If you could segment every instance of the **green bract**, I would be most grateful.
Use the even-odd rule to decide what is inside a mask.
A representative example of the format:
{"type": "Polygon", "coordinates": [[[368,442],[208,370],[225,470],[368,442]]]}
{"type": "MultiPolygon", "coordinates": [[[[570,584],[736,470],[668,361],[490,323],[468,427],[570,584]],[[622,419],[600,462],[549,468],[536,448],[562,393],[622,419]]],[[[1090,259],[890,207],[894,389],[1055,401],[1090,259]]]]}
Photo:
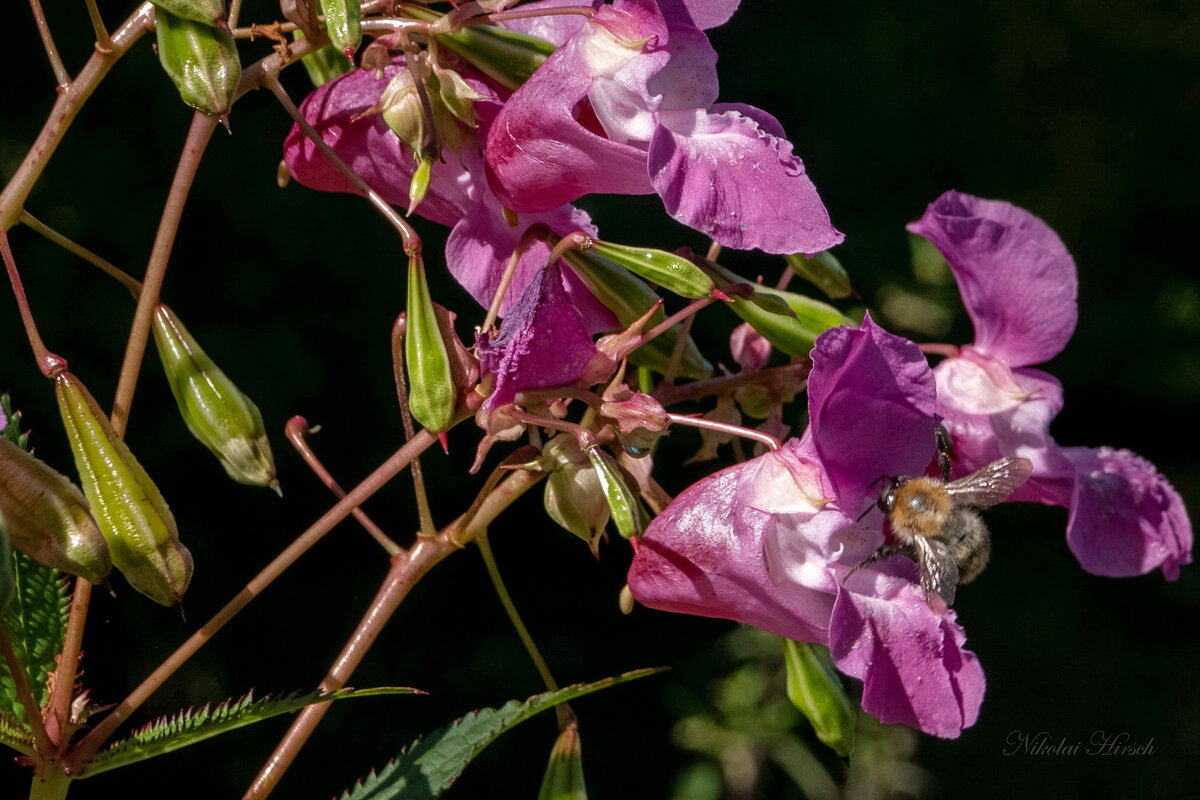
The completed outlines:
{"type": "Polygon", "coordinates": [[[856,715],[855,710],[829,660],[828,648],[784,639],[787,674],[786,690],[789,698],[811,723],[819,739],[840,755],[847,758],[853,750],[855,737],[856,715]]]}
{"type": "Polygon", "coordinates": [[[553,748],[537,800],[586,800],[587,795],[582,766],[581,744],[577,724],[572,721],[560,734],[553,748]]]}
{"type": "Polygon", "coordinates": [[[172,606],[179,604],[191,578],[193,567],[190,552],[180,543],[174,518],[157,488],[120,438],[83,384],[71,372],[62,372],[55,380],[56,397],[86,498],[108,546],[113,563],[135,589],[161,605],[172,606]]]}
{"type": "Polygon", "coordinates": [[[405,338],[405,359],[409,380],[409,402],[412,415],[421,425],[433,432],[442,432],[450,426],[457,401],[457,392],[447,349],[440,330],[426,280],[423,263],[418,255],[410,258],[408,274],[407,327],[405,338]]]}
{"type": "Polygon", "coordinates": [[[240,64],[234,39],[228,31],[188,19],[184,19],[160,8],[155,13],[158,53],[162,66],[175,85],[185,103],[205,113],[215,116],[225,116],[231,107],[240,76],[240,64]]]}
{"type": "Polygon", "coordinates": [[[590,248],[612,262],[669,291],[685,297],[696,299],[710,295],[714,287],[714,281],[692,262],[675,254],[656,249],[635,247],[594,240],[590,248]]]}
{"type": "Polygon", "coordinates": [[[113,567],[108,548],[81,490],[65,477],[37,458],[6,439],[0,439],[0,511],[12,546],[43,565],[98,583],[104,580],[113,567]]]}
{"type": "Polygon", "coordinates": [[[159,355],[181,414],[191,433],[217,456],[229,476],[240,483],[270,487],[279,490],[273,458],[261,415],[256,405],[233,384],[200,347],[171,309],[159,304],[154,313],[154,335],[159,355]]]}
{"type": "Polygon", "coordinates": [[[319,0],[320,12],[324,16],[327,33],[333,46],[348,59],[352,59],[361,41],[361,9],[358,0],[319,0]]]}

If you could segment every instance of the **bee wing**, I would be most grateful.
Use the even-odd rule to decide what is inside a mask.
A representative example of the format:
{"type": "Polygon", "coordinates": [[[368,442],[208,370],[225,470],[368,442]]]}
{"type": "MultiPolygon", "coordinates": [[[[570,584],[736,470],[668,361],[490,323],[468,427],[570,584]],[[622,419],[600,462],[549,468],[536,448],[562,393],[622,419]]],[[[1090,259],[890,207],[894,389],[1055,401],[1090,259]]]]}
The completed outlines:
{"type": "Polygon", "coordinates": [[[950,555],[948,546],[943,541],[918,536],[912,541],[916,551],[919,568],[920,583],[925,592],[927,601],[931,607],[936,609],[942,600],[947,607],[954,603],[959,574],[957,563],[950,555]]]}
{"type": "Polygon", "coordinates": [[[1009,496],[1029,478],[1033,470],[1032,462],[1027,458],[1011,457],[995,461],[972,474],[946,484],[944,488],[957,505],[964,505],[982,509],[995,505],[1009,496]]]}

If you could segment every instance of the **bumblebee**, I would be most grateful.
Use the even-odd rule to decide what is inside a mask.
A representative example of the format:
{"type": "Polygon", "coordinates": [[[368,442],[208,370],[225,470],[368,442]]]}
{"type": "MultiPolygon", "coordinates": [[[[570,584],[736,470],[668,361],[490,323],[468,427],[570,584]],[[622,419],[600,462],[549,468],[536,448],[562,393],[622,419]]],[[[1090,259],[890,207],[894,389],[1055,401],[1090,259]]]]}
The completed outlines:
{"type": "Polygon", "coordinates": [[[1027,458],[1002,458],[965,477],[951,481],[928,477],[892,477],[878,499],[877,506],[889,519],[896,544],[881,547],[859,566],[894,555],[904,555],[917,562],[921,584],[931,608],[940,609],[954,604],[957,585],[969,583],[986,567],[990,553],[990,535],[978,511],[1004,500],[1025,482],[1032,473],[1033,465],[1027,458]]]}

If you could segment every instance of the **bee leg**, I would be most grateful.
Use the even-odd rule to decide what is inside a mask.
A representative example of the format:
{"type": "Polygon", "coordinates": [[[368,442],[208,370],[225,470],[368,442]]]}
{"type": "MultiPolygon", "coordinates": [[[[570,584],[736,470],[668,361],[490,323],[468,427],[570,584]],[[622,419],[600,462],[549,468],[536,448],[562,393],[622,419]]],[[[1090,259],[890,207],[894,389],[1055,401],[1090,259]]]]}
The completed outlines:
{"type": "Polygon", "coordinates": [[[879,548],[869,556],[854,567],[843,579],[843,583],[853,574],[859,570],[867,567],[876,561],[888,558],[895,555],[909,555],[909,548],[904,546],[886,545],[879,548]]]}

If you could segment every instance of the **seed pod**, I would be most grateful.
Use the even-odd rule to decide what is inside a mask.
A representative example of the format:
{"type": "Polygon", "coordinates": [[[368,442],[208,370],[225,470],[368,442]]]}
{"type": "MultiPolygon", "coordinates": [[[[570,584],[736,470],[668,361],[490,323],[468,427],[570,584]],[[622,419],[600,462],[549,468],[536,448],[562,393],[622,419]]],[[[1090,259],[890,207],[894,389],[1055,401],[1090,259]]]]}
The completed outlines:
{"type": "Polygon", "coordinates": [[[687,298],[697,299],[710,295],[714,287],[714,281],[696,265],[679,255],[656,249],[627,246],[593,239],[590,248],[612,262],[669,291],[687,298]]]}
{"type": "Polygon", "coordinates": [[[553,748],[537,800],[586,800],[587,796],[582,767],[581,743],[577,723],[572,722],[562,730],[553,748]]]}
{"type": "Polygon", "coordinates": [[[795,707],[800,710],[811,723],[819,739],[841,756],[848,757],[854,749],[856,718],[855,710],[829,660],[827,647],[785,640],[786,684],[787,695],[795,707]]]}
{"type": "Polygon", "coordinates": [[[172,14],[180,18],[210,25],[215,25],[218,20],[226,19],[225,0],[150,0],[158,9],[172,14]]]}
{"type": "Polygon", "coordinates": [[[630,490],[617,462],[598,445],[585,448],[592,466],[600,482],[600,487],[608,504],[614,522],[621,536],[627,539],[641,535],[649,521],[636,495],[630,490]]]}
{"type": "MultiPolygon", "coordinates": [[[[481,25],[465,28],[450,34],[438,34],[438,43],[465,60],[478,70],[510,90],[518,89],[556,49],[552,43],[537,37],[490,25],[481,25]]],[[[444,16],[438,12],[413,4],[405,7],[405,15],[430,23],[444,16]]]]}
{"type": "Polygon", "coordinates": [[[412,415],[422,426],[434,433],[446,430],[452,420],[457,401],[457,390],[445,342],[441,334],[426,280],[423,262],[419,255],[410,257],[408,273],[407,327],[405,339],[405,359],[409,380],[409,402],[412,415]]]}
{"type": "Polygon", "coordinates": [[[318,0],[321,12],[325,19],[325,26],[330,40],[334,47],[351,61],[361,42],[361,8],[358,0],[318,0]]]}
{"type": "Polygon", "coordinates": [[[812,283],[824,292],[830,298],[844,298],[850,296],[853,291],[848,275],[836,257],[827,250],[811,256],[800,254],[785,255],[786,261],[797,275],[812,283]]]}
{"type": "Polygon", "coordinates": [[[159,355],[181,414],[191,433],[217,457],[231,478],[245,484],[270,487],[279,492],[273,457],[260,412],[254,403],[236,387],[205,353],[169,307],[160,304],[156,307],[154,317],[154,335],[159,355]]]}
{"type": "Polygon", "coordinates": [[[62,372],[54,381],[59,408],[74,455],[84,493],[108,546],[113,563],[124,575],[132,587],[158,603],[168,606],[178,605],[191,579],[193,567],[191,553],[180,543],[174,518],[157,488],[120,438],[83,384],[71,372],[62,372]]]}
{"type": "Polygon", "coordinates": [[[93,583],[101,583],[111,570],[112,564],[105,540],[88,509],[88,504],[79,488],[42,461],[6,439],[0,439],[0,509],[12,546],[45,566],[82,577],[93,583]]]}
{"type": "Polygon", "coordinates": [[[587,542],[594,555],[598,553],[599,542],[610,516],[610,510],[599,477],[585,454],[580,450],[575,438],[561,433],[551,439],[543,449],[541,461],[542,468],[550,473],[544,492],[544,506],[550,517],[562,527],[587,542]]]}
{"type": "Polygon", "coordinates": [[[209,115],[225,117],[231,107],[240,76],[240,64],[234,39],[229,31],[176,16],[159,8],[156,12],[157,47],[161,64],[187,104],[209,115]]]}
{"type": "MultiPolygon", "coordinates": [[[[650,310],[659,299],[644,281],[594,252],[570,250],[563,255],[577,275],[600,301],[613,312],[622,326],[630,326],[650,310]]],[[[630,354],[630,361],[664,373],[680,334],[680,326],[675,326],[630,354]]],[[[712,375],[713,367],[700,353],[690,336],[685,344],[676,375],[701,380],[712,375]]],[[[648,330],[666,318],[660,308],[653,315],[647,325],[648,330]]]]}
{"type": "Polygon", "coordinates": [[[411,216],[426,195],[430,184],[433,159],[423,155],[418,161],[409,188],[409,199],[408,212],[411,216]]]}

